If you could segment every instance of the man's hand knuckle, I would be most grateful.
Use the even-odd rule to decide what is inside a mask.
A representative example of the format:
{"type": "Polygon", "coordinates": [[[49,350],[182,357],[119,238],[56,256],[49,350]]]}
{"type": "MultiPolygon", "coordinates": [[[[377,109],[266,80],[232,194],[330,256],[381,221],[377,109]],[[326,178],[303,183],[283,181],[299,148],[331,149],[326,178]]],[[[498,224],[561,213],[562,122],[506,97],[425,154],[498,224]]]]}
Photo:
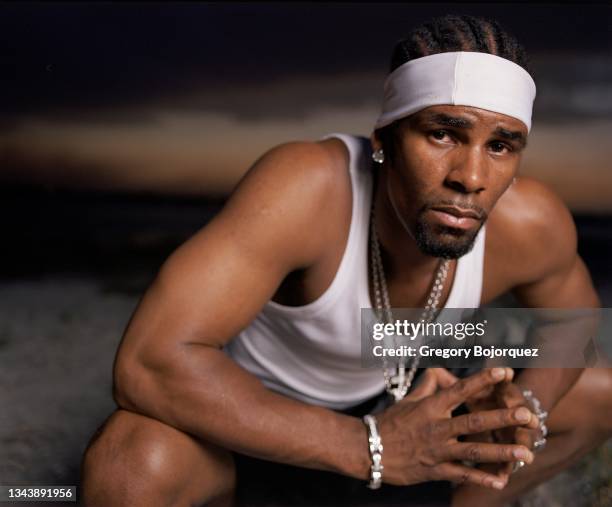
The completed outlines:
{"type": "Polygon", "coordinates": [[[422,454],[419,460],[419,461],[421,465],[429,468],[434,467],[438,464],[438,460],[437,460],[435,455],[435,451],[431,450],[429,450],[429,451],[422,454]]]}
{"type": "Polygon", "coordinates": [[[440,421],[430,421],[425,427],[424,432],[426,439],[437,439],[442,432],[442,427],[443,423],[440,421]]]}
{"type": "Polygon", "coordinates": [[[479,432],[483,431],[484,427],[484,418],[482,414],[478,413],[473,413],[468,415],[468,428],[470,432],[479,432]]]}
{"type": "Polygon", "coordinates": [[[464,380],[457,382],[453,387],[455,394],[463,398],[467,397],[467,395],[469,392],[469,384],[464,380]]]}
{"type": "Polygon", "coordinates": [[[435,406],[434,399],[436,395],[428,397],[427,397],[419,401],[419,410],[426,414],[430,414],[434,413],[435,409],[435,406]]]}
{"type": "Polygon", "coordinates": [[[468,458],[470,461],[479,462],[481,459],[481,452],[479,446],[476,444],[471,444],[467,449],[467,454],[468,458]]]}
{"type": "Polygon", "coordinates": [[[428,422],[421,428],[420,435],[424,440],[428,440],[432,438],[434,429],[434,423],[432,422],[428,422]]]}
{"type": "Polygon", "coordinates": [[[507,409],[500,412],[500,423],[503,425],[511,425],[515,422],[515,418],[514,414],[516,409],[507,409]]]}
{"type": "Polygon", "coordinates": [[[435,466],[430,469],[430,473],[429,475],[431,480],[435,480],[434,481],[446,479],[446,478],[441,467],[437,466],[435,466]]]}

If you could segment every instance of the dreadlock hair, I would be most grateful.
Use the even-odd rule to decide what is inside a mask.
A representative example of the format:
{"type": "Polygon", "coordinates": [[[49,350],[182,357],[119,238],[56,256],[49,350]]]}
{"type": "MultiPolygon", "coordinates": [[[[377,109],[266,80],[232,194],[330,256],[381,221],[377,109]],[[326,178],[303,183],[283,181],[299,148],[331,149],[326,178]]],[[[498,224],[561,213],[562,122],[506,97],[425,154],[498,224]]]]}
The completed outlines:
{"type": "MultiPolygon", "coordinates": [[[[503,30],[496,21],[468,15],[447,15],[435,19],[412,30],[407,37],[397,42],[393,50],[391,59],[390,72],[407,62],[411,60],[438,53],[462,51],[489,53],[511,61],[522,67],[531,74],[530,64],[525,50],[512,35],[503,30]]],[[[393,123],[376,131],[382,143],[386,157],[393,161],[395,152],[395,137],[397,122],[393,123]]]]}

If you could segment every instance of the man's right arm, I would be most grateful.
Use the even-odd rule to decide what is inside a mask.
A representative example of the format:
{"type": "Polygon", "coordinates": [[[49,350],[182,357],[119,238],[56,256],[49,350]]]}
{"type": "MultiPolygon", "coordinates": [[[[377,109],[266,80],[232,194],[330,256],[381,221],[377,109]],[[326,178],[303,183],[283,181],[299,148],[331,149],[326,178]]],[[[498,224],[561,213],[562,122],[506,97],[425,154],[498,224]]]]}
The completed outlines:
{"type": "Polygon", "coordinates": [[[150,416],[181,430],[229,449],[269,460],[332,471],[365,479],[369,470],[365,429],[359,420],[317,407],[306,405],[270,391],[257,379],[224,354],[221,347],[252,321],[289,272],[314,265],[323,253],[329,234],[329,220],[340,179],[348,177],[330,166],[331,161],[324,148],[314,143],[296,143],[276,148],[260,159],[242,181],[220,214],[171,255],[146,293],[126,330],[115,364],[115,397],[121,407],[150,416]]]}

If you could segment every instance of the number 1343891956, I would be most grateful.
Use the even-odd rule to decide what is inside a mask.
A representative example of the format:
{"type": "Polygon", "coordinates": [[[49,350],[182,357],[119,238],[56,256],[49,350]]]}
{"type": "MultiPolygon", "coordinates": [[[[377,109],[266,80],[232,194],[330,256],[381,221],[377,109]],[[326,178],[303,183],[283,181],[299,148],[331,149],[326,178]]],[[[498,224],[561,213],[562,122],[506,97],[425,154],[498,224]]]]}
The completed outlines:
{"type": "Polygon", "coordinates": [[[57,501],[76,501],[76,486],[0,486],[0,501],[57,501]]]}

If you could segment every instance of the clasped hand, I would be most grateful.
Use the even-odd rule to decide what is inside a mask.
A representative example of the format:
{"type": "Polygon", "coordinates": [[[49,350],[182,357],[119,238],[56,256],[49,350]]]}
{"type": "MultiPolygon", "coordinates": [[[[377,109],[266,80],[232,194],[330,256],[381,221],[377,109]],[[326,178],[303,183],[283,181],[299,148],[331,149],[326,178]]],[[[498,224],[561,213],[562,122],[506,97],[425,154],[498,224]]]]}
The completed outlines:
{"type": "Polygon", "coordinates": [[[429,368],[425,374],[422,382],[406,397],[377,416],[379,429],[384,447],[384,482],[399,485],[406,485],[435,480],[445,480],[457,483],[470,483],[497,489],[504,488],[509,477],[505,467],[488,470],[471,467],[461,462],[468,461],[478,464],[511,464],[520,461],[530,464],[535,456],[527,446],[511,443],[475,442],[459,441],[460,436],[478,435],[509,428],[538,428],[537,416],[524,406],[474,411],[470,413],[453,417],[452,412],[462,404],[492,390],[498,384],[512,379],[512,370],[508,368],[485,369],[467,378],[459,380],[447,370],[440,368],[429,368]]]}

